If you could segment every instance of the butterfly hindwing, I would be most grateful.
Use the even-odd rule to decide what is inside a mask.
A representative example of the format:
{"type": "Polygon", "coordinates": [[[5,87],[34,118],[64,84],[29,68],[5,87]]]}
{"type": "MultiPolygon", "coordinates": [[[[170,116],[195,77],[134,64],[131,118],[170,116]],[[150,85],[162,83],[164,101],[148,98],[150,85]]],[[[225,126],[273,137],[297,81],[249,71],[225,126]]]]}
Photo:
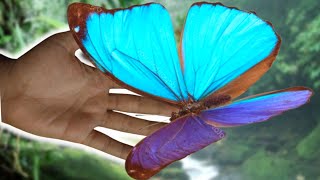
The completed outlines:
{"type": "Polygon", "coordinates": [[[83,50],[91,57],[98,68],[118,80],[141,93],[146,93],[174,103],[187,99],[187,93],[180,66],[176,44],[174,38],[174,33],[169,14],[162,5],[153,3],[131,7],[126,9],[108,10],[98,7],[76,3],[69,6],[68,13],[68,17],[70,28],[83,50]]]}
{"type": "MultiPolygon", "coordinates": [[[[239,91],[243,92],[259,78],[270,66],[275,57],[278,48],[280,44],[280,39],[274,31],[272,27],[269,23],[262,20],[253,13],[244,12],[234,8],[226,7],[218,3],[214,4],[208,3],[195,3],[190,9],[187,16],[180,47],[180,53],[184,63],[184,75],[186,84],[188,91],[196,100],[200,100],[225,86],[252,68],[272,55],[271,61],[267,63],[267,66],[261,66],[255,69],[255,73],[251,73],[254,77],[248,82],[244,83],[244,88],[241,87],[241,82],[250,80],[250,77],[242,78],[238,87],[239,91]]],[[[242,93],[233,92],[236,97],[242,93]]]]}
{"type": "Polygon", "coordinates": [[[128,156],[126,162],[126,169],[129,175],[137,179],[148,179],[165,167],[173,162],[181,159],[196,151],[200,150],[208,145],[221,139],[226,135],[222,130],[207,124],[197,116],[185,116],[174,121],[144,139],[135,146],[128,156]]]}
{"type": "Polygon", "coordinates": [[[258,95],[234,102],[228,105],[216,108],[209,109],[201,112],[201,118],[205,119],[209,123],[218,126],[227,127],[236,126],[265,121],[288,110],[296,108],[308,102],[312,92],[310,89],[302,87],[295,87],[286,89],[258,95]]]}

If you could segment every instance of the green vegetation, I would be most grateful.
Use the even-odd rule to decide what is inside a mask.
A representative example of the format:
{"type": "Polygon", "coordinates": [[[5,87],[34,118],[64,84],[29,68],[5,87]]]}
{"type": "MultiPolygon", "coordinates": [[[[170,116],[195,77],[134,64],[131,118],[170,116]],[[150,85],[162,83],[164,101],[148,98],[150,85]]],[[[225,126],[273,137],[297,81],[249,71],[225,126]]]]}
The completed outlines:
{"type": "Polygon", "coordinates": [[[279,156],[275,156],[266,152],[262,151],[259,151],[244,162],[241,168],[242,172],[243,172],[242,175],[243,179],[247,179],[248,180],[252,179],[267,180],[273,179],[274,180],[293,179],[293,175],[290,169],[291,167],[290,161],[283,158],[283,157],[279,156]],[[268,157],[267,159],[264,157],[268,157]],[[259,171],[256,170],[259,169],[259,171]],[[254,167],[256,168],[251,168],[254,167]]]}
{"type": "Polygon", "coordinates": [[[74,179],[94,179],[98,180],[103,179],[116,179],[123,180],[130,179],[126,174],[123,166],[101,157],[75,149],[53,145],[46,143],[34,142],[30,142],[30,140],[25,139],[12,135],[7,132],[1,132],[0,145],[0,179],[32,179],[36,180],[43,179],[53,180],[74,179]]]}
{"type": "Polygon", "coordinates": [[[318,125],[311,133],[302,140],[299,143],[296,148],[299,156],[302,158],[310,160],[317,159],[320,153],[320,125],[318,125]]]}
{"type": "Polygon", "coordinates": [[[81,2],[88,3],[109,8],[114,8],[125,7],[136,4],[140,4],[141,0],[135,0],[131,1],[123,0],[108,0],[104,1],[100,0],[55,0],[54,2],[50,0],[29,0],[25,1],[13,0],[4,0],[0,2],[0,48],[3,48],[11,52],[16,52],[44,34],[51,31],[61,28],[66,26],[66,14],[68,5],[74,2],[81,2]]]}

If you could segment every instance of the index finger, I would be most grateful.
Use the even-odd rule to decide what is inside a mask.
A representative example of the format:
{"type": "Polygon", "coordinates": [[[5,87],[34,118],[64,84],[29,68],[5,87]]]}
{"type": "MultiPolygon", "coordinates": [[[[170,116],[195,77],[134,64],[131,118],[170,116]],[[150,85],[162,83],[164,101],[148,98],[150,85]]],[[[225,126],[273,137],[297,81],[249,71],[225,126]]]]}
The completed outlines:
{"type": "Polygon", "coordinates": [[[177,108],[168,104],[164,102],[154,100],[150,98],[139,96],[123,94],[109,94],[108,101],[108,109],[112,110],[116,110],[120,111],[137,113],[148,114],[154,114],[167,116],[171,116],[172,112],[177,110],[177,108]]]}

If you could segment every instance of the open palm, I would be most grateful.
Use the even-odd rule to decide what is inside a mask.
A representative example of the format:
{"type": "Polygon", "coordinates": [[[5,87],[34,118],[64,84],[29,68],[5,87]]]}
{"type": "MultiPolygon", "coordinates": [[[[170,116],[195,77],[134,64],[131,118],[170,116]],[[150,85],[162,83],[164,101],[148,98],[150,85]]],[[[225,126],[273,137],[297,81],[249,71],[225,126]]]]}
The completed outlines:
{"type": "Polygon", "coordinates": [[[130,95],[108,94],[110,88],[122,88],[99,71],[80,62],[76,58],[74,53],[78,47],[69,31],[49,37],[20,58],[15,64],[10,72],[9,82],[6,86],[2,99],[2,118],[4,122],[23,130],[37,135],[71,141],[84,144],[121,158],[125,159],[132,147],[114,140],[107,136],[93,129],[100,126],[142,135],[148,135],[166,124],[159,124],[145,128],[143,128],[153,123],[111,111],[115,110],[141,113],[169,115],[175,108],[148,98],[130,95]]]}

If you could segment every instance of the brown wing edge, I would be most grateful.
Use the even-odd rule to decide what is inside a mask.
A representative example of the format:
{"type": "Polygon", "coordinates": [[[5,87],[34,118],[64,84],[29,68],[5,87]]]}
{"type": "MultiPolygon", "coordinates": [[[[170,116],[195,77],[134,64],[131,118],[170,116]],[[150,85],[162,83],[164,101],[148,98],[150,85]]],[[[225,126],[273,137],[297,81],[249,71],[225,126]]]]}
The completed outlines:
{"type": "MultiPolygon", "coordinates": [[[[276,32],[273,25],[268,21],[267,21],[262,20],[265,22],[272,28],[275,33],[277,37],[278,41],[273,50],[268,56],[259,63],[254,66],[232,81],[228,84],[213,93],[205,98],[205,99],[209,99],[210,97],[215,96],[219,94],[226,94],[231,96],[231,99],[234,99],[242,94],[247,91],[247,89],[262,77],[262,75],[266,73],[270,68],[275,60],[278,53],[280,49],[281,43],[281,37],[276,32]]],[[[223,6],[230,9],[235,9],[249,14],[253,14],[256,15],[256,13],[251,11],[247,11],[241,10],[235,7],[232,7],[226,6],[219,2],[215,3],[203,2],[197,2],[193,4],[192,4],[190,8],[194,6],[200,6],[204,4],[209,4],[214,6],[218,5],[223,6]]],[[[179,49],[179,54],[182,70],[183,72],[184,70],[184,62],[182,52],[182,46],[183,32],[182,30],[178,51],[179,49]]]]}
{"type": "MultiPolygon", "coordinates": [[[[70,30],[72,32],[73,36],[80,48],[84,53],[85,55],[89,57],[90,61],[96,66],[95,62],[94,62],[92,57],[86,50],[82,44],[81,39],[85,38],[86,32],[86,21],[88,17],[91,13],[109,13],[113,14],[118,11],[127,9],[131,9],[134,7],[142,6],[146,6],[152,4],[157,4],[155,3],[149,3],[140,5],[136,5],[126,8],[120,9],[114,9],[108,10],[102,7],[94,6],[89,4],[81,3],[73,3],[69,5],[67,12],[67,17],[70,30]],[[75,28],[78,26],[80,27],[79,32],[75,32],[75,28]]],[[[147,93],[131,86],[125,83],[117,78],[109,72],[105,72],[104,74],[113,81],[115,82],[122,87],[141,95],[155,100],[164,102],[172,106],[179,107],[177,108],[183,107],[181,103],[166,99],[147,93]]]]}

